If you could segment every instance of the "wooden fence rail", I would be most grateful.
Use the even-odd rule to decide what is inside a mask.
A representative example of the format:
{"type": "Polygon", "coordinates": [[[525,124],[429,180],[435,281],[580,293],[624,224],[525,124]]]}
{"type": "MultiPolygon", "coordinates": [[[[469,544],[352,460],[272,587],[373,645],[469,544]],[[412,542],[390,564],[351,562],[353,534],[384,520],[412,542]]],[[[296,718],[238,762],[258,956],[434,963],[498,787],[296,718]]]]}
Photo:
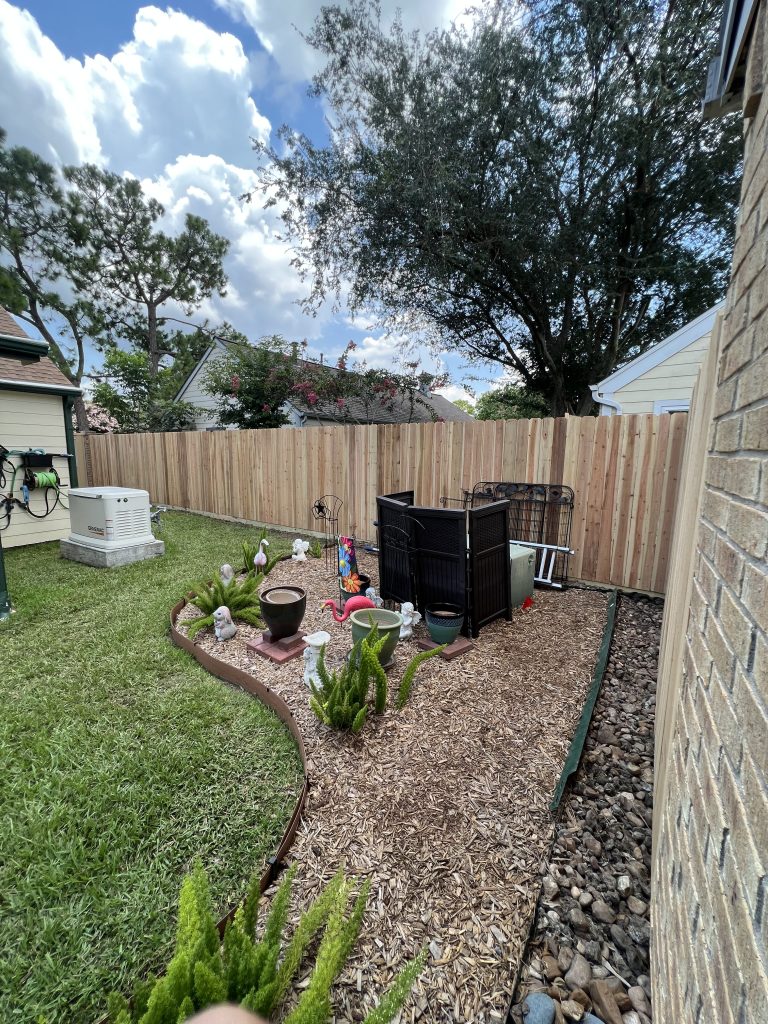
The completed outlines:
{"type": "Polygon", "coordinates": [[[81,480],[97,485],[137,486],[148,490],[153,502],[184,509],[279,526],[300,532],[317,528],[310,509],[317,497],[330,492],[343,500],[340,529],[365,540],[374,538],[375,495],[413,489],[420,505],[437,505],[442,494],[455,497],[481,479],[566,484],[575,490],[571,577],[655,592],[664,592],[686,429],[686,414],[499,421],[154,434],[98,435],[77,439],[81,480]]]}

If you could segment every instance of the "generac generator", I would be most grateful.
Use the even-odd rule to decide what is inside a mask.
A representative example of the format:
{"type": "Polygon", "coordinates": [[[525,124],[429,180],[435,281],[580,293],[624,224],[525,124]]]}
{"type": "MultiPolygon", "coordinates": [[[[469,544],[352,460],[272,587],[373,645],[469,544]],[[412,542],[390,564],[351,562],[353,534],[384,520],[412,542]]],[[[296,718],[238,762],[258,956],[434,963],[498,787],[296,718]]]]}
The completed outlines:
{"type": "Polygon", "coordinates": [[[146,490],[108,486],[98,487],[72,488],[68,493],[71,529],[69,541],[101,550],[108,550],[155,541],[151,529],[149,494],[146,490]]]}

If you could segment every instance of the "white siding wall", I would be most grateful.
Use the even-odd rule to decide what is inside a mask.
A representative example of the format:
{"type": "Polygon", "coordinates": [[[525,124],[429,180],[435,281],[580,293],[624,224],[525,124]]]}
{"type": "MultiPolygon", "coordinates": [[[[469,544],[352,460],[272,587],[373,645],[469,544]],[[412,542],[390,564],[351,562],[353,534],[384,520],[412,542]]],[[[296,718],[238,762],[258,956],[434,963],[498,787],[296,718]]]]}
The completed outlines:
{"type": "Polygon", "coordinates": [[[685,348],[672,355],[662,363],[640,375],[636,379],[613,393],[612,398],[619,403],[623,414],[654,412],[654,403],[659,401],[682,402],[690,402],[698,371],[710,341],[710,333],[706,333],[685,348]]]}
{"type": "Polygon", "coordinates": [[[203,391],[202,387],[208,367],[214,362],[223,358],[224,354],[220,349],[214,349],[206,361],[200,365],[196,373],[191,379],[183,396],[183,401],[189,402],[198,410],[194,419],[196,429],[203,430],[216,426],[217,421],[214,398],[203,391]]]}
{"type": "MultiPolygon", "coordinates": [[[[66,453],[66,439],[62,397],[57,395],[39,394],[29,392],[0,390],[0,442],[8,449],[42,448],[51,453],[66,453]]],[[[12,512],[10,525],[2,533],[2,545],[6,548],[57,540],[67,536],[70,531],[69,513],[59,504],[52,514],[44,519],[36,519],[17,506],[12,512]]],[[[69,460],[56,457],[53,462],[63,484],[69,485],[69,460]]],[[[40,513],[46,510],[42,492],[33,489],[30,495],[30,506],[34,512],[40,513]]],[[[13,496],[20,499],[22,475],[20,471],[16,476],[13,496]]],[[[6,495],[10,490],[10,478],[1,492],[6,495]]]]}

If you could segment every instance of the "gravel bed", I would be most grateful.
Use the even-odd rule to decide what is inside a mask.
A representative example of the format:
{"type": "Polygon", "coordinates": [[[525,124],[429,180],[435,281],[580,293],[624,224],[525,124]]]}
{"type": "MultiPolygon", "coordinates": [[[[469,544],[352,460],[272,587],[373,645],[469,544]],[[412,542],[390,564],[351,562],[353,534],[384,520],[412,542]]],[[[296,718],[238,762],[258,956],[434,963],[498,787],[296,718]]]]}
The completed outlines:
{"type": "MultiPolygon", "coordinates": [[[[199,643],[212,654],[247,670],[286,699],[302,730],[308,755],[309,798],[291,855],[301,866],[295,885],[298,905],[306,905],[342,864],[349,874],[373,881],[368,908],[354,955],[334,991],[337,1024],[361,1019],[408,958],[426,946],[431,958],[402,1014],[402,1022],[504,1022],[539,889],[541,863],[551,845],[553,822],[548,806],[586,696],[605,624],[607,599],[604,593],[571,590],[564,592],[536,592],[534,608],[484,628],[474,650],[450,663],[434,658],[420,669],[408,706],[400,713],[391,706],[404,669],[426,631],[420,623],[412,640],[398,643],[395,666],[390,670],[390,705],[382,716],[371,716],[359,737],[335,733],[319,723],[309,708],[301,657],[278,668],[248,651],[244,641],[259,634],[245,625],[231,642],[219,645],[209,630],[198,634],[199,643]]],[[[319,603],[337,592],[338,582],[328,578],[322,560],[281,563],[271,573],[268,585],[299,584],[309,593],[303,630],[325,629],[331,634],[328,663],[339,663],[351,646],[349,624],[336,624],[319,603]]],[[[362,556],[359,568],[377,583],[376,560],[362,556]]],[[[195,612],[186,607],[178,624],[195,612]]]]}
{"type": "Polygon", "coordinates": [[[620,596],[614,635],[602,689],[595,707],[580,769],[564,798],[552,853],[544,872],[535,930],[521,974],[520,1001],[512,1010],[511,1023],[548,1024],[582,1020],[588,1024],[650,1024],[652,1018],[649,967],[649,915],[653,786],[653,747],[658,653],[663,609],[660,601],[647,598],[620,596]]]}

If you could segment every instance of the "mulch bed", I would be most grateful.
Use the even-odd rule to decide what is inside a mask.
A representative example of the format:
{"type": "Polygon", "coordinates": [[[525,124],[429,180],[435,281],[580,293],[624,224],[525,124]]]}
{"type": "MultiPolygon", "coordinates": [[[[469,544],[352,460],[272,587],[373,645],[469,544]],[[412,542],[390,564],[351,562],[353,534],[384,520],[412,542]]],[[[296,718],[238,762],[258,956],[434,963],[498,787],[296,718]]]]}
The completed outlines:
{"type": "MultiPolygon", "coordinates": [[[[247,650],[244,642],[261,634],[244,624],[231,642],[217,643],[210,629],[198,634],[198,643],[212,654],[245,669],[284,698],[300,725],[307,749],[310,795],[291,855],[300,865],[294,903],[305,907],[343,864],[348,874],[373,881],[361,935],[349,964],[335,987],[336,1022],[361,1020],[408,958],[427,946],[431,958],[402,1013],[402,1021],[503,1021],[540,887],[540,868],[550,846],[553,823],[548,807],[587,693],[606,618],[606,596],[596,591],[536,592],[534,608],[485,627],[473,651],[449,663],[435,657],[420,668],[409,704],[400,713],[392,706],[404,669],[427,634],[422,622],[411,640],[399,642],[390,676],[390,705],[382,716],[371,715],[359,737],[336,733],[319,723],[309,708],[301,658],[277,667],[247,650]]],[[[351,626],[335,623],[320,601],[337,595],[338,581],[328,577],[323,560],[278,563],[268,583],[304,586],[309,596],[303,630],[326,629],[331,635],[327,661],[332,666],[341,662],[351,646],[351,626]]],[[[376,561],[363,555],[358,564],[377,586],[376,561]]],[[[178,626],[197,612],[188,606],[179,615],[178,626]]]]}

